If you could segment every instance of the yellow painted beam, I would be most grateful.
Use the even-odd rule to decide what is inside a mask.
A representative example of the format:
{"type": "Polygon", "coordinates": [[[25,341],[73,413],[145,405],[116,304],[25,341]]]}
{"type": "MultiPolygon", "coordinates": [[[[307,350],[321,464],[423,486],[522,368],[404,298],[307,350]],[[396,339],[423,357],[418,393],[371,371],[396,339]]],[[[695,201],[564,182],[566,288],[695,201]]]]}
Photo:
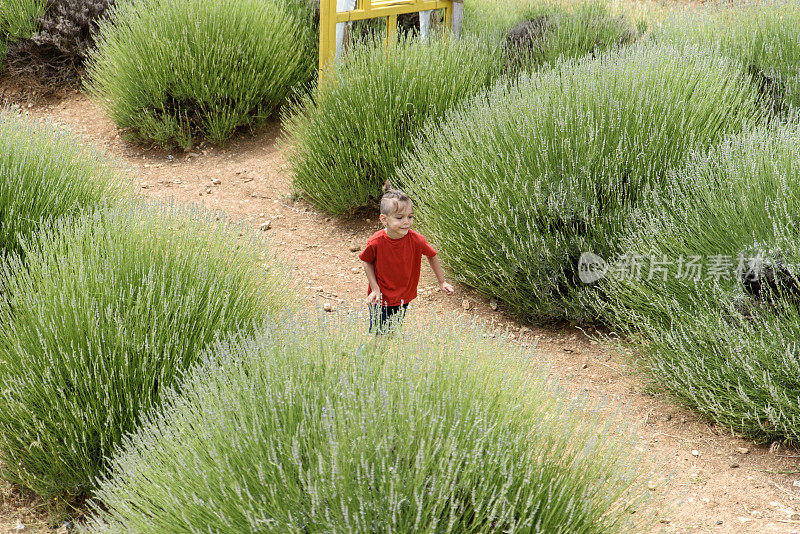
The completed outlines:
{"type": "Polygon", "coordinates": [[[392,14],[387,17],[387,28],[386,45],[388,46],[395,41],[396,37],[397,25],[397,14],[392,14]]]}
{"type": "Polygon", "coordinates": [[[335,55],[336,39],[336,24],[337,0],[320,0],[320,35],[319,44],[320,48],[319,59],[319,70],[320,80],[325,76],[325,69],[331,65],[335,55]]]}
{"type": "Polygon", "coordinates": [[[374,18],[378,18],[430,10],[444,9],[448,12],[452,7],[452,2],[449,0],[430,0],[417,4],[410,4],[412,3],[386,5],[372,4],[367,8],[359,8],[348,12],[336,13],[336,22],[344,22],[374,18]]]}
{"type": "Polygon", "coordinates": [[[326,76],[327,71],[331,69],[336,52],[336,24],[340,23],[377,18],[387,18],[387,33],[386,40],[387,46],[396,39],[396,28],[398,15],[431,10],[444,10],[445,25],[449,27],[453,6],[453,0],[358,0],[356,9],[341,13],[337,12],[337,0],[320,0],[320,32],[319,77],[321,82],[326,76]]]}

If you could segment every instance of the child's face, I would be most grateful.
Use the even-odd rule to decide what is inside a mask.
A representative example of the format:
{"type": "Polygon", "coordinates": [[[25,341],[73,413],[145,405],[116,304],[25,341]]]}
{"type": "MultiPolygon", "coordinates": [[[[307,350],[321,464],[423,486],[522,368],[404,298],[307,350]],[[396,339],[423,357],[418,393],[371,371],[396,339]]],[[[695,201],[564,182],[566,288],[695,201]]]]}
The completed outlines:
{"type": "Polygon", "coordinates": [[[390,215],[380,214],[380,220],[385,225],[387,235],[393,239],[399,239],[403,237],[407,234],[413,223],[413,205],[409,202],[398,203],[395,210],[390,215]]]}

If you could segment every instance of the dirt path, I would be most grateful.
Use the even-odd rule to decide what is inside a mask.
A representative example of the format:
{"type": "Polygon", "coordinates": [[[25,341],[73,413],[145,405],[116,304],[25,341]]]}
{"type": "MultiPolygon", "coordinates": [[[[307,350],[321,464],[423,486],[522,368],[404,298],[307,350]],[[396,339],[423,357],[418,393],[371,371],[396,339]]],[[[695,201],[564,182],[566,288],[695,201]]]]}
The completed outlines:
{"type": "MultiPolygon", "coordinates": [[[[416,313],[420,317],[433,311],[457,321],[459,316],[479,317],[500,330],[510,329],[514,342],[536,347],[551,363],[552,372],[585,392],[591,400],[616,407],[636,434],[636,453],[644,453],[644,468],[654,476],[651,492],[657,519],[650,532],[800,533],[800,451],[757,445],[731,435],[731,431],[700,420],[696,414],[678,407],[667,399],[643,393],[644,384],[628,364],[631,355],[617,343],[593,341],[580,330],[567,328],[545,329],[521,325],[470,289],[458,285],[455,296],[447,297],[439,291],[431,271],[424,264],[416,313]],[[469,300],[468,311],[461,304],[469,300]]],[[[269,222],[264,234],[291,265],[303,288],[300,297],[312,307],[360,306],[367,284],[356,255],[379,225],[377,219],[337,220],[315,212],[310,205],[293,199],[290,175],[277,142],[282,130],[276,122],[253,135],[245,136],[224,147],[199,146],[188,153],[148,149],[123,143],[112,123],[85,96],[73,93],[56,102],[28,104],[23,94],[12,97],[25,113],[64,125],[111,154],[133,175],[136,187],[145,197],[201,204],[210,210],[222,210],[230,217],[257,228],[269,222]]],[[[42,523],[41,505],[5,485],[0,506],[0,532],[14,532],[18,522],[26,525],[24,532],[46,531],[50,528],[42,523]]]]}

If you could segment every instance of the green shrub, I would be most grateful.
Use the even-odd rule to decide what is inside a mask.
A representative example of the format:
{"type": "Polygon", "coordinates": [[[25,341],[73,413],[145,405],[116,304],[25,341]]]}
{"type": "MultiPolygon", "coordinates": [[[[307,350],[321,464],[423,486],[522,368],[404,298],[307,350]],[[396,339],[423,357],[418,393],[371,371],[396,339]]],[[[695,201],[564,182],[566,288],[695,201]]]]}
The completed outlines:
{"type": "Polygon", "coordinates": [[[182,384],[181,390],[130,439],[112,461],[109,475],[100,484],[87,530],[95,532],[432,532],[619,532],[628,528],[624,500],[637,500],[631,462],[619,470],[631,452],[621,448],[619,439],[609,439],[610,427],[595,427],[596,417],[558,396],[559,390],[531,373],[529,357],[519,351],[485,341],[478,331],[435,323],[418,333],[393,340],[364,343],[363,328],[349,320],[320,322],[277,324],[254,336],[215,346],[182,384]]]}
{"type": "Polygon", "coordinates": [[[713,48],[720,53],[740,62],[759,88],[766,103],[775,111],[782,111],[787,104],[796,107],[800,106],[800,65],[797,60],[800,55],[800,39],[796,30],[800,24],[800,3],[795,0],[769,0],[764,2],[720,5],[700,11],[690,10],[686,12],[676,11],[675,16],[666,19],[665,23],[657,35],[659,39],[672,42],[690,42],[713,48]]]}
{"type": "Polygon", "coordinates": [[[600,0],[581,0],[577,2],[564,2],[548,0],[530,0],[518,2],[485,0],[478,2],[465,2],[464,31],[469,34],[484,35],[504,41],[506,61],[511,70],[526,69],[543,65],[552,65],[560,59],[578,58],[589,54],[596,55],[632,42],[637,37],[637,31],[625,16],[613,13],[606,3],[600,0]]]}
{"type": "Polygon", "coordinates": [[[597,60],[569,63],[506,88],[501,85],[452,113],[440,129],[426,128],[408,155],[400,177],[414,198],[421,223],[456,278],[502,301],[518,316],[538,322],[567,319],[580,321],[596,319],[598,300],[594,287],[580,282],[577,263],[583,252],[609,257],[627,228],[629,210],[638,203],[644,190],[657,186],[671,168],[678,168],[691,148],[713,145],[725,135],[753,124],[759,115],[753,91],[734,63],[694,48],[638,47],[619,55],[606,55],[597,60]]]}
{"type": "Polygon", "coordinates": [[[799,252],[797,218],[800,207],[800,188],[796,182],[800,165],[800,128],[796,125],[775,131],[764,129],[727,141],[707,154],[698,154],[688,166],[669,180],[668,194],[657,195],[641,210],[639,230],[622,242],[622,253],[604,280],[619,331],[627,331],[643,348],[642,362],[655,383],[712,419],[756,439],[800,441],[800,407],[797,402],[800,372],[800,288],[797,284],[799,252]],[[764,287],[782,263],[790,274],[774,293],[747,291],[746,274],[764,287]]]}
{"type": "Polygon", "coordinates": [[[44,13],[46,6],[46,0],[0,0],[0,71],[2,71],[3,62],[7,47],[8,42],[23,37],[27,37],[31,35],[35,29],[36,20],[44,13]]]}
{"type": "Polygon", "coordinates": [[[77,214],[83,210],[119,201],[124,197],[127,183],[108,161],[73,136],[52,126],[36,124],[9,111],[0,110],[0,250],[6,253],[20,253],[20,238],[30,238],[42,224],[47,225],[58,217],[77,214]]]}
{"type": "Polygon", "coordinates": [[[498,64],[494,48],[475,40],[433,39],[424,43],[405,38],[393,45],[388,55],[383,44],[370,43],[355,47],[345,60],[338,63],[330,83],[325,83],[296,106],[284,122],[288,137],[287,157],[294,173],[294,184],[310,202],[325,212],[338,215],[369,204],[381,195],[381,186],[392,175],[413,134],[427,121],[436,122],[450,106],[484,87],[496,76],[498,64]]]}
{"type": "Polygon", "coordinates": [[[268,312],[286,307],[285,285],[280,282],[284,275],[247,234],[242,236],[224,224],[213,224],[208,217],[156,207],[90,213],[76,221],[58,220],[51,231],[43,232],[24,245],[27,269],[14,257],[2,270],[0,280],[8,298],[0,302],[0,403],[0,459],[3,477],[44,496],[79,495],[92,488],[95,476],[102,472],[108,455],[125,434],[135,429],[143,413],[159,404],[163,388],[174,384],[176,373],[194,363],[200,351],[221,334],[251,328],[268,312]]]}
{"type": "Polygon", "coordinates": [[[30,35],[35,29],[35,23],[39,16],[43,15],[46,5],[46,0],[0,0],[0,37],[12,39],[30,35]]]}
{"type": "Polygon", "coordinates": [[[535,18],[554,8],[556,4],[547,0],[522,0],[514,2],[508,2],[504,0],[478,0],[480,1],[464,2],[464,7],[462,27],[465,34],[471,35],[502,37],[509,30],[524,20],[535,18]]]}
{"type": "Polygon", "coordinates": [[[229,138],[237,128],[258,125],[287,100],[296,85],[309,81],[316,65],[309,6],[307,13],[297,8],[298,2],[286,6],[276,0],[130,0],[117,3],[112,10],[110,21],[102,26],[97,41],[97,50],[91,55],[87,70],[89,91],[130,139],[170,146],[189,146],[197,134],[218,143],[229,138]]]}

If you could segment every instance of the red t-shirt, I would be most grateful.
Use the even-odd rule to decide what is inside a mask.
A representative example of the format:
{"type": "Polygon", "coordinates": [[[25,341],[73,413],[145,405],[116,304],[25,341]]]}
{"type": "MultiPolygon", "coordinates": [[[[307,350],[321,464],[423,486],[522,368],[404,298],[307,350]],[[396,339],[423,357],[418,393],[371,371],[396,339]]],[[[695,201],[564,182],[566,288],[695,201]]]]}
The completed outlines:
{"type": "MultiPolygon", "coordinates": [[[[421,256],[434,257],[437,253],[421,234],[411,230],[403,237],[399,239],[391,239],[383,229],[370,236],[365,249],[359,256],[362,261],[373,263],[378,284],[381,291],[383,300],[382,305],[387,306],[394,306],[407,303],[416,298],[421,266],[421,256]]],[[[368,294],[372,291],[368,285],[368,294]]]]}

